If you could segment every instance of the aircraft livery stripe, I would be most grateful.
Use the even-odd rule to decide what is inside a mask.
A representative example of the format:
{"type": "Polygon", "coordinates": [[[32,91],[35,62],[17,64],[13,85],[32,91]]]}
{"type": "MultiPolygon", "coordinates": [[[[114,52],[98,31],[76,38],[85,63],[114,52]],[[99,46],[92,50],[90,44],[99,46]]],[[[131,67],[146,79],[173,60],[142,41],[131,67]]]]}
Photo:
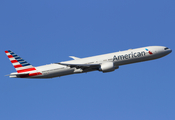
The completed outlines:
{"type": "Polygon", "coordinates": [[[13,56],[12,55],[8,55],[8,58],[13,58],[13,56]]]}
{"type": "Polygon", "coordinates": [[[19,61],[25,61],[23,59],[21,59],[17,61],[21,62],[19,61]]]}
{"type": "Polygon", "coordinates": [[[11,63],[19,62],[17,60],[11,60],[11,63]]]}
{"type": "Polygon", "coordinates": [[[20,64],[24,64],[25,63],[26,64],[28,62],[24,61],[26,62],[19,62],[20,64]]]}
{"type": "Polygon", "coordinates": [[[17,57],[14,58],[17,59],[21,59],[23,58],[17,57]]]}
{"type": "Polygon", "coordinates": [[[25,64],[28,63],[24,61],[20,61],[16,60],[21,64],[25,64]]]}
{"type": "Polygon", "coordinates": [[[10,61],[15,60],[15,58],[10,58],[9,57],[10,61]]]}
{"type": "Polygon", "coordinates": [[[31,64],[28,63],[26,64],[22,64],[22,66],[29,66],[31,64]]]}
{"type": "Polygon", "coordinates": [[[13,55],[15,55],[15,53],[11,51],[10,53],[13,55]]]}
{"type": "Polygon", "coordinates": [[[19,62],[15,62],[17,63],[12,63],[14,67],[14,65],[19,65],[19,62]]]}
{"type": "Polygon", "coordinates": [[[11,55],[16,58],[16,57],[20,57],[17,55],[11,55]]]}
{"type": "Polygon", "coordinates": [[[30,68],[21,70],[17,70],[18,73],[26,72],[36,70],[34,67],[32,68],[30,68]]]}
{"type": "Polygon", "coordinates": [[[20,64],[16,65],[14,65],[15,68],[24,67],[20,64]]]}
{"type": "Polygon", "coordinates": [[[24,63],[28,63],[25,61],[17,61],[22,64],[24,63]]]}
{"type": "Polygon", "coordinates": [[[10,53],[6,53],[7,56],[12,54],[10,54],[10,53]]]}

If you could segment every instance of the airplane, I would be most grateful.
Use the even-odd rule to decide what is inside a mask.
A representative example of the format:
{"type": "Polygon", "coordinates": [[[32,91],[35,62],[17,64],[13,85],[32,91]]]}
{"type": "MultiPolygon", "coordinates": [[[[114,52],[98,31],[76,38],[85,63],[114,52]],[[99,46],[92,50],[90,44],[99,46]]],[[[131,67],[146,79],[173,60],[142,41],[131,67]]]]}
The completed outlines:
{"type": "Polygon", "coordinates": [[[73,56],[68,56],[73,59],[73,60],[56,63],[35,67],[20,57],[10,50],[6,50],[5,52],[12,64],[15,68],[17,72],[14,72],[9,75],[7,75],[11,78],[50,78],[63,76],[73,74],[81,73],[85,73],[98,70],[104,73],[114,71],[114,70],[119,68],[119,66],[133,63],[146,61],[155,59],[160,58],[167,55],[172,52],[172,50],[166,47],[162,46],[146,46],[148,47],[143,47],[135,49],[130,49],[123,51],[100,55],[89,57],[84,58],[80,58],[73,56]]]}

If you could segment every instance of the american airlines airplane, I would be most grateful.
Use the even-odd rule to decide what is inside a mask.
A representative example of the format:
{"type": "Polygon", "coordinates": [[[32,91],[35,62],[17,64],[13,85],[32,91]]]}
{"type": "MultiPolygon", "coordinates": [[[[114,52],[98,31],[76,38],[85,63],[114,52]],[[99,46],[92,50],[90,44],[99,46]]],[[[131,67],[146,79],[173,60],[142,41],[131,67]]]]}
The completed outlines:
{"type": "Polygon", "coordinates": [[[11,78],[50,78],[63,76],[72,74],[83,73],[98,70],[98,71],[102,71],[103,73],[108,72],[114,71],[114,70],[119,68],[119,66],[133,63],[151,60],[155,59],[160,58],[167,55],[172,52],[172,50],[166,47],[162,46],[146,46],[148,47],[144,47],[135,49],[131,49],[123,51],[106,54],[89,57],[84,58],[80,58],[73,56],[68,56],[75,60],[66,61],[57,63],[52,63],[52,64],[35,67],[33,66],[23,59],[10,50],[5,51],[6,54],[15,68],[17,72],[14,72],[9,75],[7,75],[11,78]]]}

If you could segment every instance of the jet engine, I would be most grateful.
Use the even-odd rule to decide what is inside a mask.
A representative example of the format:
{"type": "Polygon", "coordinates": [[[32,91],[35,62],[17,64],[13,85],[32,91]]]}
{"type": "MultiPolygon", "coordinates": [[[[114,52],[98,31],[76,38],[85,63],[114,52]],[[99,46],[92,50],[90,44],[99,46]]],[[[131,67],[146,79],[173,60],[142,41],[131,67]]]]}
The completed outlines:
{"type": "Polygon", "coordinates": [[[102,63],[99,69],[100,71],[105,72],[111,72],[118,68],[119,67],[115,67],[113,62],[104,62],[106,63],[102,63]]]}

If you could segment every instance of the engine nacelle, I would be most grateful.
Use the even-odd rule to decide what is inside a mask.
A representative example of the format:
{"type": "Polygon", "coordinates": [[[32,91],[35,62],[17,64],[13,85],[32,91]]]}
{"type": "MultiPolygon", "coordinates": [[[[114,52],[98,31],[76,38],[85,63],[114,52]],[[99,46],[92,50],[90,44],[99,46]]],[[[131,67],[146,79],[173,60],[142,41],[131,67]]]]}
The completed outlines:
{"type": "Polygon", "coordinates": [[[99,69],[100,71],[105,72],[109,72],[113,71],[119,67],[115,67],[113,62],[104,62],[106,63],[102,63],[100,68],[99,69]]]}
{"type": "Polygon", "coordinates": [[[84,71],[81,69],[76,69],[75,68],[74,73],[82,73],[84,71]]]}

